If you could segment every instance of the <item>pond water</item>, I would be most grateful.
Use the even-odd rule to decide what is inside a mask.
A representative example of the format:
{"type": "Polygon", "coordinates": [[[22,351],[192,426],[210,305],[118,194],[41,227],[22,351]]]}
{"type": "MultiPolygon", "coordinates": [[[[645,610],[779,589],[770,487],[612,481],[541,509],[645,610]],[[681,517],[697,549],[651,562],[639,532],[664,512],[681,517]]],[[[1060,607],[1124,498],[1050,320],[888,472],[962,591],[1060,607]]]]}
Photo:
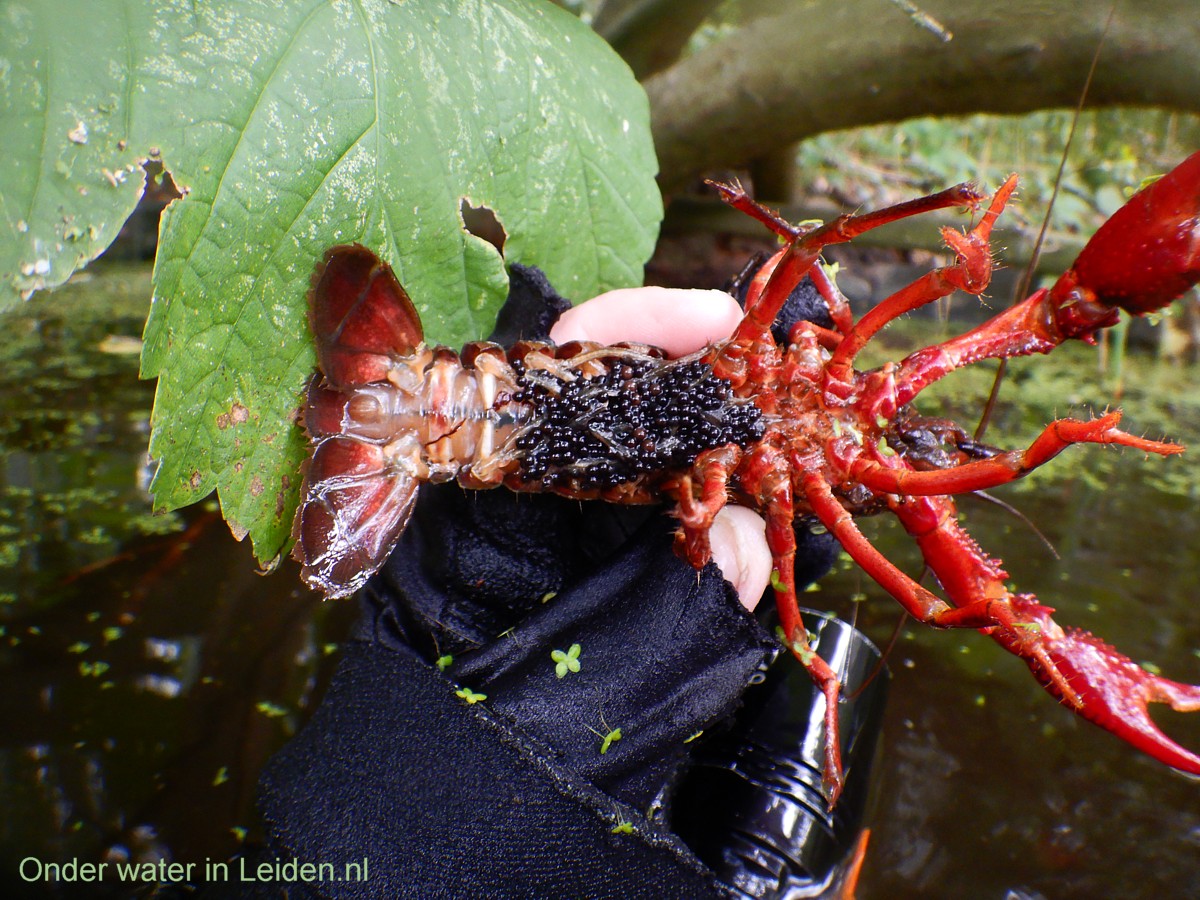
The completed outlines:
{"type": "MultiPolygon", "coordinates": [[[[12,876],[20,859],[222,859],[260,832],[253,810],[254,781],[263,762],[305,721],[330,671],[353,610],[350,604],[324,604],[300,586],[294,566],[260,578],[247,546],[235,542],[211,505],[167,515],[150,515],[144,455],[153,387],[136,379],[137,345],[149,295],[148,270],[97,267],[92,275],[3,319],[5,372],[0,377],[0,715],[0,886],[7,896],[48,896],[21,888],[12,876]]],[[[936,632],[903,624],[889,662],[893,676],[859,897],[1077,897],[1150,895],[1200,897],[1200,784],[1174,773],[1063,710],[1035,684],[1022,664],[976,632],[936,632]]],[[[1093,449],[1061,457],[1045,475],[1002,493],[1055,545],[1057,559],[1027,525],[997,507],[967,498],[962,504],[971,531],[987,550],[1004,558],[1015,583],[1058,609],[1058,621],[1087,628],[1173,679],[1200,682],[1200,493],[1191,463],[1093,449]]],[[[1017,367],[991,439],[1015,446],[1051,417],[1081,406],[1103,407],[1106,387],[1078,373],[1092,366],[1083,346],[1061,368],[1017,367]]],[[[1197,370],[1152,363],[1131,367],[1125,392],[1130,427],[1200,445],[1197,370]]],[[[880,645],[889,642],[900,608],[847,564],[804,600],[856,620],[880,645]]],[[[970,420],[985,372],[949,387],[929,408],[970,420]]],[[[917,572],[916,554],[894,524],[880,519],[865,524],[888,555],[917,572]]],[[[1200,716],[1158,716],[1184,744],[1200,748],[1200,716]]]]}

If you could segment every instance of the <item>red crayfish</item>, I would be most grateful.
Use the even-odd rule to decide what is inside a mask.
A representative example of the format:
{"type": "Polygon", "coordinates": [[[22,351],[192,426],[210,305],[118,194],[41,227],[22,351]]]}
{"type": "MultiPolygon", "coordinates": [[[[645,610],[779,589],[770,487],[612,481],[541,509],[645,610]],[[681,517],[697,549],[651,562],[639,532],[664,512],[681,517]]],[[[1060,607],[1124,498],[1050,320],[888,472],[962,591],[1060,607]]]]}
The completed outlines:
{"type": "Polygon", "coordinates": [[[333,247],[316,271],[309,312],[322,371],[309,390],[305,422],[315,446],[296,527],[304,580],[331,597],[348,595],[382,564],[405,526],[420,482],[456,479],[467,488],[507,487],[625,503],[675,502],[678,550],[696,568],[710,559],[708,529],[724,504],[735,502],[763,513],[775,568],[772,580],[786,642],[825,695],[825,783],[832,804],[840,790],[837,676],[810,648],[796,602],[794,518],[814,517],[836,537],[851,557],[918,619],[936,627],[977,628],[1020,657],[1057,700],[1169,766],[1200,775],[1200,758],[1161,733],[1148,714],[1148,703],[1163,702],[1180,711],[1200,710],[1200,689],[1151,674],[1089,633],[1061,628],[1033,595],[1009,592],[1004,571],[958,524],[953,494],[989,489],[1022,476],[1074,443],[1107,443],[1168,456],[1183,448],[1121,432],[1118,411],[1089,421],[1056,420],[1025,450],[1003,452],[983,447],[946,422],[921,418],[909,405],[924,387],[976,360],[1048,352],[1069,337],[1094,342],[1096,332],[1117,322],[1120,308],[1137,315],[1159,310],[1200,280],[1200,157],[1198,152],[1136,195],[1100,228],[1066,275],[968,333],[867,372],[854,369],[856,355],[891,319],[957,290],[979,295],[991,276],[990,231],[1017,184],[1014,175],[993,195],[979,223],[966,233],[942,230],[956,262],[930,272],[854,321],[847,303],[817,260],[823,248],[900,218],[947,207],[975,208],[988,198],[968,184],[892,207],[804,229],[786,223],[733,187],[718,186],[728,203],[763,222],[787,242],[750,282],[744,317],[731,338],[677,360],[647,345],[520,342],[509,350],[490,343],[471,343],[461,352],[425,346],[419,316],[390,268],[361,245],[333,247]],[[945,596],[938,596],[899,570],[863,537],[852,516],[890,509],[917,543],[945,596]],[[770,328],[789,294],[807,275],[827,302],[832,329],[800,321],[780,347],[770,328]]]}

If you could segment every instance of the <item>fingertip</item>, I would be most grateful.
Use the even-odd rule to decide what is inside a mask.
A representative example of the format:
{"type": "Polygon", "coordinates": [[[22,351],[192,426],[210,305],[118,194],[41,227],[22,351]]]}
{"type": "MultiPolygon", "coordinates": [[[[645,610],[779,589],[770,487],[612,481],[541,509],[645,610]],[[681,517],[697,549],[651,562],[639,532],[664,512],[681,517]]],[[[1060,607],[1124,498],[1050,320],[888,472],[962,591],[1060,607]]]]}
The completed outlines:
{"type": "Polygon", "coordinates": [[[633,341],[660,347],[673,357],[683,355],[730,336],[743,315],[741,309],[730,295],[722,291],[645,287],[610,291],[564,312],[551,331],[551,338],[559,344],[574,340],[594,341],[604,344],[633,341]]]}
{"type": "Polygon", "coordinates": [[[725,578],[733,585],[743,606],[749,611],[753,611],[770,583],[773,559],[766,540],[764,519],[752,510],[739,506],[725,506],[714,519],[709,536],[712,556],[725,578]]]}

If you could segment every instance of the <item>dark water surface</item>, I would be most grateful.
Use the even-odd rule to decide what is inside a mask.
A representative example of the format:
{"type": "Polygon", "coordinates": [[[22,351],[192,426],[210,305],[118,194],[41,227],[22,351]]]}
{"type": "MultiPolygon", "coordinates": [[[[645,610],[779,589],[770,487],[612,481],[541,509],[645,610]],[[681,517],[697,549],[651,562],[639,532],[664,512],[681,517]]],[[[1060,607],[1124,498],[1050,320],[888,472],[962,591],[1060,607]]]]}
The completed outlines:
{"type": "MultiPolygon", "coordinates": [[[[259,767],[302,723],[318,697],[352,613],[350,604],[323,604],[300,586],[294,566],[260,578],[247,546],[234,542],[212,506],[165,516],[149,515],[144,455],[153,387],[136,380],[136,346],[149,296],[148,271],[99,269],[87,280],[2,318],[5,370],[0,376],[0,795],[0,889],[13,884],[20,859],[222,859],[259,832],[251,801],[259,767]]],[[[907,624],[891,652],[892,686],[861,897],[995,897],[1200,896],[1200,783],[1174,773],[1058,707],[1033,681],[1023,664],[977,633],[937,632],[907,624]]],[[[1091,449],[1056,460],[1055,474],[1003,494],[1043,531],[1061,556],[1056,560],[1029,527],[995,507],[968,498],[961,504],[976,540],[1005,561],[1015,584],[1058,609],[1058,621],[1084,627],[1174,679],[1200,682],[1200,489],[1183,463],[1091,449]]],[[[844,567],[804,600],[858,621],[881,644],[888,642],[900,609],[854,568],[844,567]]],[[[1128,386],[1130,420],[1163,396],[1181,438],[1200,434],[1195,403],[1171,403],[1164,381],[1181,375],[1151,364],[1148,387],[1128,386]]],[[[1090,400],[1046,371],[1014,378],[1032,389],[1028,415],[1036,423],[1090,400]]],[[[888,555],[915,573],[920,567],[905,535],[883,519],[866,525],[888,555]]],[[[1187,746],[1200,747],[1200,715],[1158,716],[1187,746]]],[[[1012,420],[989,436],[1012,445],[1033,426],[1012,420]]],[[[957,413],[954,391],[946,393],[946,413],[957,413]]],[[[971,389],[961,388],[963,409],[975,403],[971,389]]],[[[1195,394],[1200,372],[1182,373],[1195,394]]]]}

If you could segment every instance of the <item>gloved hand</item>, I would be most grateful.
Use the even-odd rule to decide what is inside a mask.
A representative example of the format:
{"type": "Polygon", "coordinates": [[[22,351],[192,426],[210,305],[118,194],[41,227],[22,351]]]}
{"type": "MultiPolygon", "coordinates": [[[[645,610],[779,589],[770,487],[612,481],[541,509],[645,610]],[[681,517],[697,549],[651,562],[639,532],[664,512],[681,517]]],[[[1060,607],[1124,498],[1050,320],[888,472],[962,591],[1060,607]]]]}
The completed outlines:
{"type": "MultiPolygon", "coordinates": [[[[346,863],[366,861],[370,880],[312,884],[315,895],[339,897],[721,897],[730,893],[665,821],[675,774],[697,735],[729,719],[750,679],[778,652],[776,643],[748,612],[765,589],[771,568],[760,520],[747,510],[731,510],[714,532],[714,554],[738,585],[736,589],[712,562],[698,573],[671,552],[672,520],[656,508],[630,508],[503,491],[469,492],[449,485],[422,488],[414,518],[393,556],[362,593],[363,615],[321,707],[303,731],[272,760],[261,781],[261,805],[277,859],[329,863],[340,876],[346,863]]],[[[739,314],[726,297],[689,293],[683,313],[676,297],[640,293],[600,299],[562,316],[553,334],[557,339],[642,340],[681,354],[731,329],[739,314]]],[[[510,303],[500,320],[501,340],[540,336],[562,306],[538,273],[517,268],[510,303]]],[[[837,553],[831,538],[805,532],[799,559],[809,579],[823,573],[837,553]]]]}

